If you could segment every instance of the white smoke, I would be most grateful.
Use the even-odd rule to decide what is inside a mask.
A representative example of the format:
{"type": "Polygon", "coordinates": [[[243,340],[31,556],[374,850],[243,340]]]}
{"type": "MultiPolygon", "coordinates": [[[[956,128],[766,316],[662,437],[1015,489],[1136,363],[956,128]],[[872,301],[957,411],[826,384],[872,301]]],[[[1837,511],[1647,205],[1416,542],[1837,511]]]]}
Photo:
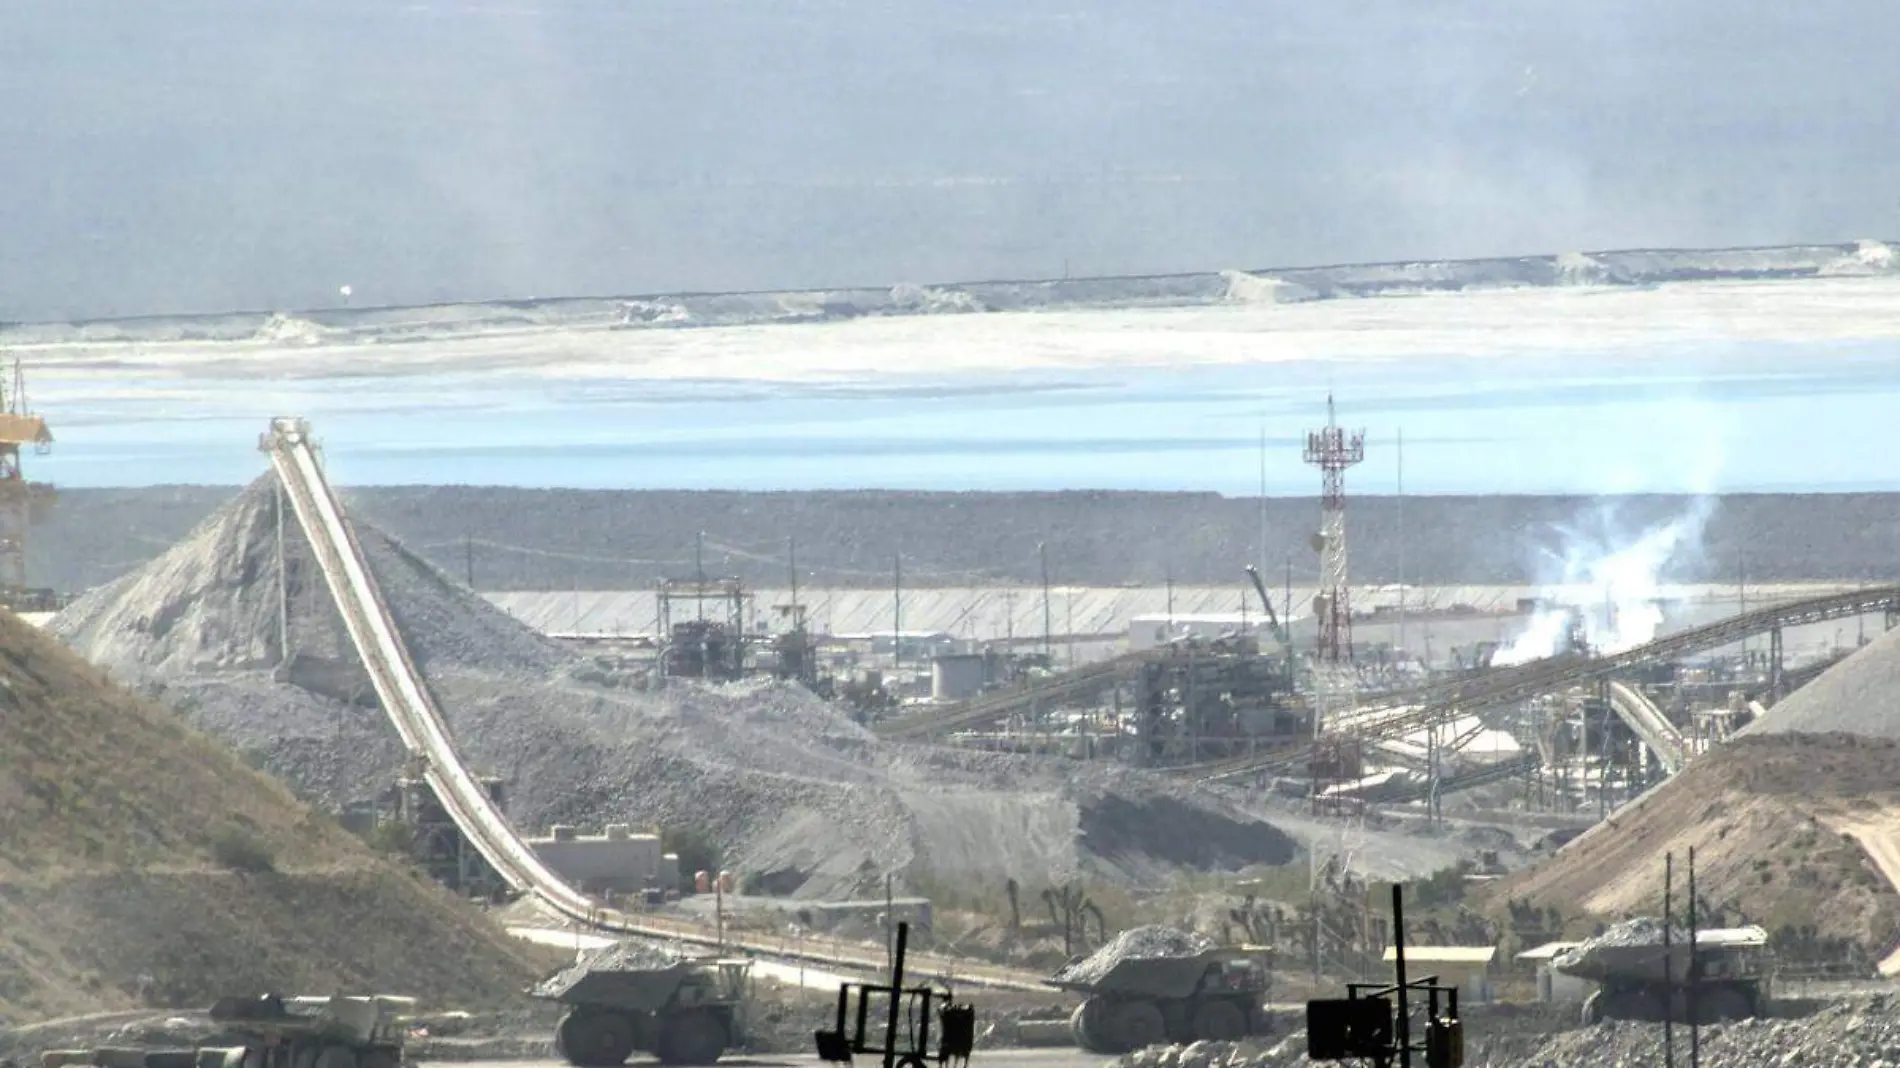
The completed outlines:
{"type": "Polygon", "coordinates": [[[1627,537],[1618,537],[1614,513],[1607,510],[1598,514],[1602,530],[1592,533],[1575,529],[1563,530],[1562,548],[1553,558],[1558,575],[1541,590],[1543,606],[1508,647],[1499,650],[1491,660],[1494,666],[1510,666],[1552,656],[1562,651],[1573,619],[1580,622],[1585,642],[1596,654],[1613,654],[1654,640],[1663,621],[1661,576],[1668,567],[1688,562],[1700,553],[1704,529],[1714,507],[1714,498],[1699,495],[1683,514],[1627,537]]]}

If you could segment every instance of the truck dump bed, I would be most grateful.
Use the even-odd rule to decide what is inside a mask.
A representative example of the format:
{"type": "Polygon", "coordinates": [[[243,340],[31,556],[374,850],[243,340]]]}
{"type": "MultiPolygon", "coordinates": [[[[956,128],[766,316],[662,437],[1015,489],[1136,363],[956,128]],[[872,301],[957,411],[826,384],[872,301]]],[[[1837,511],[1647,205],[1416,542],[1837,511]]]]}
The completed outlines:
{"type": "Polygon", "coordinates": [[[1072,973],[1067,969],[1048,980],[1051,985],[1067,991],[1089,994],[1093,993],[1171,999],[1193,995],[1210,965],[1225,961],[1249,959],[1258,955],[1256,951],[1229,947],[1203,950],[1190,956],[1168,957],[1125,958],[1116,962],[1097,978],[1080,971],[1072,973]]]}
{"type": "Polygon", "coordinates": [[[683,974],[696,968],[696,961],[681,960],[667,966],[639,970],[571,969],[555,975],[534,988],[532,996],[569,1004],[607,1005],[634,1011],[657,1011],[665,1005],[682,983],[683,974]]]}
{"type": "MultiPolygon", "coordinates": [[[[1662,945],[1660,923],[1639,920],[1617,925],[1605,933],[1551,959],[1552,969],[1567,975],[1598,982],[1612,979],[1643,982],[1684,981],[1688,978],[1690,950],[1687,930],[1673,930],[1669,947],[1662,945]]],[[[1696,935],[1700,953],[1710,954],[1764,946],[1767,940],[1766,931],[1758,927],[1701,931],[1696,935]]]]}

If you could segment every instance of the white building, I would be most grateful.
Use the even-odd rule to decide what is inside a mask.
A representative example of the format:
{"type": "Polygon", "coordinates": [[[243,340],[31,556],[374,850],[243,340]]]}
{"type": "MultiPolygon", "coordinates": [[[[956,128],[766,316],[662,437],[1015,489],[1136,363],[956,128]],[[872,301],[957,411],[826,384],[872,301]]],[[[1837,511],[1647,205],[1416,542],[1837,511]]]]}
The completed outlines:
{"type": "Polygon", "coordinates": [[[1556,971],[1550,964],[1553,958],[1581,943],[1573,941],[1554,941],[1517,953],[1515,960],[1536,964],[1538,1000],[1543,1002],[1579,1004],[1589,996],[1595,984],[1583,979],[1556,971]]]}

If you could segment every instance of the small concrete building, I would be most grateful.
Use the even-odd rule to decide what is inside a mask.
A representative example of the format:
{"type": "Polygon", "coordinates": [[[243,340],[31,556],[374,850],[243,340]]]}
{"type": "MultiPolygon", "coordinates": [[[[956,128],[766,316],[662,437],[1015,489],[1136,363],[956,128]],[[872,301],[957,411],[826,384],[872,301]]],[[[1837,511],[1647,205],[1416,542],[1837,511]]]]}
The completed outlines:
{"type": "MultiPolygon", "coordinates": [[[[1458,988],[1460,1002],[1486,1003],[1492,1000],[1490,969],[1497,950],[1495,946],[1406,946],[1407,981],[1435,974],[1440,984],[1458,988]]],[[[1396,950],[1388,946],[1383,959],[1389,964],[1396,962],[1396,950]]]]}
{"type": "Polygon", "coordinates": [[[1551,961],[1560,954],[1580,944],[1574,941],[1553,941],[1518,953],[1514,959],[1536,966],[1538,1001],[1554,1003],[1582,1003],[1592,991],[1594,984],[1586,980],[1559,972],[1552,968],[1551,961]]]}
{"type": "Polygon", "coordinates": [[[680,883],[678,855],[664,853],[658,835],[632,832],[627,825],[610,824],[601,835],[580,835],[572,827],[556,825],[546,837],[529,838],[525,842],[547,866],[584,892],[640,893],[649,889],[675,889],[680,883]]]}

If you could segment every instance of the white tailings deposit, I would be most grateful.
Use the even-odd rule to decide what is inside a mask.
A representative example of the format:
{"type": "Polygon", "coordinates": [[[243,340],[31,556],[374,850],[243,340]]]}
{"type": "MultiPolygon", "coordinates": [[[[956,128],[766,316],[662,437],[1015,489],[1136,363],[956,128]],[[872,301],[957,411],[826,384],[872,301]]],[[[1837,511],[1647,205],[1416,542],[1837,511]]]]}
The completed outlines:
{"type": "Polygon", "coordinates": [[[283,348],[441,340],[463,333],[498,336],[558,328],[627,330],[822,322],[871,317],[1252,304],[1290,304],[1370,297],[1564,287],[1647,287],[1670,283],[1872,277],[1896,273],[1895,256],[1886,241],[1866,240],[1848,243],[1724,249],[1627,250],[1475,259],[1239,269],[1167,275],[992,281],[768,292],[706,293],[539,299],[421,306],[159,316],[85,322],[0,324],[0,345],[23,346],[83,344],[253,341],[283,348]]]}
{"type": "MultiPolygon", "coordinates": [[[[765,683],[712,687],[679,683],[652,694],[525,628],[366,523],[355,527],[386,601],[469,764],[509,780],[509,817],[522,829],[618,822],[696,829],[724,846],[729,867],[762,874],[802,897],[838,897],[882,888],[883,875],[1035,885],[1071,877],[1158,886],[1183,870],[1229,870],[1293,860],[1294,840],[1214,792],[1123,768],[880,743],[838,709],[795,686],[765,683]]],[[[279,615],[277,492],[268,478],[256,482],[176,546],[137,571],[89,594],[52,621],[51,630],[118,678],[144,686],[311,797],[330,802],[371,797],[393,779],[402,761],[401,745],[368,693],[301,535],[286,513],[291,661],[283,665],[279,615]]]]}

